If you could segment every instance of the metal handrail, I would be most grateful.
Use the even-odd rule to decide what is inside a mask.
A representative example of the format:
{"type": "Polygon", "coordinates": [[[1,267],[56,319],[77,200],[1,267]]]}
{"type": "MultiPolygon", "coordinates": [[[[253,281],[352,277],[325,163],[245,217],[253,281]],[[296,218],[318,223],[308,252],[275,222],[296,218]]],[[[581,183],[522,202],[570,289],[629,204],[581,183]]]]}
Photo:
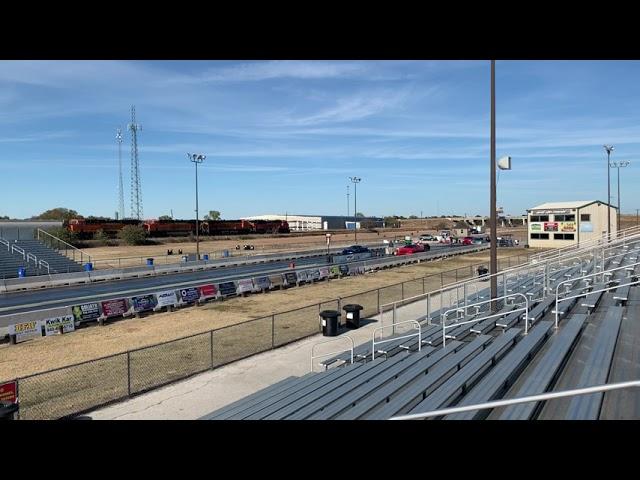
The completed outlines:
{"type": "Polygon", "coordinates": [[[0,244],[2,244],[6,246],[8,252],[10,249],[10,242],[5,239],[0,237],[0,244]]]}
{"type": "Polygon", "coordinates": [[[92,262],[92,257],[87,253],[65,241],[39,228],[37,230],[37,239],[41,241],[40,236],[41,232],[44,238],[49,237],[54,240],[70,248],[74,253],[73,258],[75,262],[75,251],[78,251],[80,254],[80,263],[83,263],[85,256],[88,262],[92,262]]]}
{"type": "Polygon", "coordinates": [[[556,292],[555,322],[555,329],[558,329],[558,319],[559,315],[558,306],[560,302],[562,302],[573,299],[588,296],[589,294],[609,291],[627,286],[631,286],[640,284],[640,278],[639,280],[633,281],[629,283],[623,284],[619,284],[601,289],[588,292],[568,297],[564,297],[559,299],[556,292]]]}
{"type": "Polygon", "coordinates": [[[49,273],[50,275],[50,267],[47,261],[43,260],[39,260],[38,265],[39,268],[42,268],[44,264],[45,268],[46,267],[48,275],[49,273]]]}
{"type": "Polygon", "coordinates": [[[561,398],[597,393],[614,390],[640,387],[640,379],[635,381],[621,382],[581,388],[557,392],[553,392],[509,399],[480,403],[472,405],[447,408],[428,412],[404,415],[389,418],[389,420],[409,420],[443,416],[451,414],[477,410],[481,410],[514,405],[518,404],[550,400],[561,398]]]}
{"type": "Polygon", "coordinates": [[[34,254],[29,252],[26,257],[27,265],[30,260],[33,260],[35,265],[37,266],[37,258],[34,254]]]}
{"type": "Polygon", "coordinates": [[[415,320],[410,320],[396,323],[390,325],[384,326],[379,327],[374,330],[372,336],[372,362],[375,358],[375,345],[397,340],[414,336],[418,335],[418,351],[421,351],[421,326],[419,322],[415,320]],[[419,333],[401,336],[375,342],[375,335],[378,330],[382,330],[386,328],[393,327],[395,332],[395,325],[407,324],[405,323],[412,323],[416,325],[419,333]]]}
{"type": "Polygon", "coordinates": [[[443,349],[446,345],[446,329],[451,328],[470,323],[482,321],[491,318],[504,316],[522,310],[525,312],[525,335],[528,334],[529,308],[529,300],[526,295],[519,293],[512,293],[508,295],[499,297],[458,308],[451,309],[444,312],[442,320],[442,327],[443,349]],[[510,297],[521,296],[525,299],[525,308],[517,308],[505,313],[499,313],[480,318],[462,322],[456,322],[446,326],[446,320],[449,313],[463,311],[463,314],[466,315],[466,308],[475,307],[503,299],[512,298],[510,297]]]}
{"type": "Polygon", "coordinates": [[[23,260],[25,259],[26,255],[25,250],[20,247],[16,245],[12,244],[11,247],[11,253],[18,252],[18,254],[22,255],[23,260]]]}
{"type": "Polygon", "coordinates": [[[311,362],[310,371],[313,372],[314,366],[313,359],[334,355],[340,354],[349,351],[350,353],[350,363],[353,364],[354,362],[354,351],[355,345],[353,340],[350,336],[346,335],[345,336],[332,339],[317,343],[312,346],[310,362],[311,362]],[[313,356],[315,348],[319,345],[335,342],[344,339],[348,339],[352,345],[349,349],[313,356]]]}

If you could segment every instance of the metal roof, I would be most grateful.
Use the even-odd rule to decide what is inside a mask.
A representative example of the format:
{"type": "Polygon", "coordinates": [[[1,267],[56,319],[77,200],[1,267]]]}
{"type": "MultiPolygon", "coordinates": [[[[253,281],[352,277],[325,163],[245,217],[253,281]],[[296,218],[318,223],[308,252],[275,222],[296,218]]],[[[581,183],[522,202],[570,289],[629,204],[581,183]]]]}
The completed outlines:
{"type": "Polygon", "coordinates": [[[537,210],[560,209],[574,209],[581,208],[594,203],[600,203],[606,205],[606,203],[598,200],[586,200],[584,201],[578,201],[556,202],[550,202],[544,203],[535,207],[528,209],[528,211],[537,210]]]}

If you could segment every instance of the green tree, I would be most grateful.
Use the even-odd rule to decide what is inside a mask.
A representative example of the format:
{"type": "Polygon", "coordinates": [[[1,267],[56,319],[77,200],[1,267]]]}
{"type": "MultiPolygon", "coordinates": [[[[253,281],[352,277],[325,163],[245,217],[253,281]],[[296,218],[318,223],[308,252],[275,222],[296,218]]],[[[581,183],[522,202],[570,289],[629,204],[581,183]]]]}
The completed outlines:
{"type": "Polygon", "coordinates": [[[172,220],[172,217],[168,215],[161,215],[163,216],[159,216],[159,220],[172,220]]]}
{"type": "Polygon", "coordinates": [[[419,217],[415,215],[411,215],[410,214],[409,219],[418,219],[419,217]]]}
{"type": "Polygon", "coordinates": [[[359,212],[358,212],[354,215],[357,217],[365,217],[365,215],[363,213],[359,212]]]}
{"type": "Polygon", "coordinates": [[[105,230],[99,229],[94,235],[94,240],[98,241],[99,245],[105,246],[109,245],[109,236],[103,231],[105,230]]]}
{"type": "Polygon", "coordinates": [[[204,220],[219,220],[221,219],[221,215],[219,211],[211,210],[208,214],[204,216],[204,220]]]}
{"type": "Polygon", "coordinates": [[[77,233],[70,231],[63,227],[54,227],[46,230],[50,234],[68,243],[75,246],[78,241],[77,233]]]}
{"type": "Polygon", "coordinates": [[[146,233],[143,227],[138,225],[127,225],[118,232],[118,238],[122,239],[127,245],[142,245],[146,243],[146,233]]]}
{"type": "Polygon", "coordinates": [[[8,216],[0,216],[0,220],[8,220],[11,218],[8,216]]]}
{"type": "Polygon", "coordinates": [[[400,227],[400,223],[398,219],[392,216],[387,216],[389,217],[384,217],[384,221],[386,228],[398,228],[400,227]]]}
{"type": "Polygon", "coordinates": [[[32,217],[32,219],[39,220],[69,220],[73,218],[83,218],[77,211],[70,209],[60,207],[51,209],[44,212],[39,215],[32,217]]]}

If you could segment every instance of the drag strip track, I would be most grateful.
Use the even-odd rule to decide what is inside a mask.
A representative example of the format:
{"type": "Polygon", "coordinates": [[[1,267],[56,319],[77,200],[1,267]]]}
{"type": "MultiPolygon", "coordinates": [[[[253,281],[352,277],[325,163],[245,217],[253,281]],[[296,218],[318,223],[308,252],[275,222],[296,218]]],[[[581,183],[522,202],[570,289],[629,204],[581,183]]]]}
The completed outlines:
{"type": "MultiPolygon", "coordinates": [[[[253,264],[219,269],[113,281],[28,291],[0,294],[0,315],[7,315],[49,308],[60,307],[80,303],[111,298],[151,293],[163,290],[200,285],[208,282],[215,283],[291,271],[288,260],[261,264],[253,264]]],[[[475,251],[473,247],[434,246],[431,251],[420,255],[419,259],[427,259],[454,252],[475,251]]],[[[296,269],[316,268],[329,265],[325,257],[300,259],[296,260],[296,269]]],[[[395,257],[374,257],[370,259],[348,262],[350,266],[368,265],[373,266],[395,257]]],[[[6,326],[1,316],[0,327],[6,326]]]]}

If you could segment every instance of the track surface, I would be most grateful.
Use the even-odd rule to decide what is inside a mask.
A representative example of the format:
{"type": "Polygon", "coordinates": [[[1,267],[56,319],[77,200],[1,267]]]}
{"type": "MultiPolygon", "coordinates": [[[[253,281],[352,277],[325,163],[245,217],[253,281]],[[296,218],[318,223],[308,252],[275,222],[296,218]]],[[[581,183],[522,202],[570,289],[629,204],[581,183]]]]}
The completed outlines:
{"type": "MultiPolygon", "coordinates": [[[[180,273],[132,279],[92,283],[74,286],[68,286],[38,290],[0,294],[0,315],[6,315],[48,308],[58,307],[91,301],[102,300],[122,296],[151,293],[165,289],[181,288],[211,282],[235,280],[263,275],[280,273],[291,270],[288,261],[277,261],[269,263],[236,266],[196,272],[180,273]]],[[[328,266],[325,257],[314,257],[295,260],[296,269],[328,266]]],[[[447,251],[463,251],[472,247],[433,245],[430,253],[423,257],[437,256],[447,251]]],[[[346,263],[350,265],[364,264],[363,260],[346,263]]],[[[6,322],[0,317],[0,327],[4,327],[6,322]]],[[[370,264],[375,262],[376,258],[365,261],[370,264]]],[[[377,257],[381,259],[390,257],[377,257]]]]}

